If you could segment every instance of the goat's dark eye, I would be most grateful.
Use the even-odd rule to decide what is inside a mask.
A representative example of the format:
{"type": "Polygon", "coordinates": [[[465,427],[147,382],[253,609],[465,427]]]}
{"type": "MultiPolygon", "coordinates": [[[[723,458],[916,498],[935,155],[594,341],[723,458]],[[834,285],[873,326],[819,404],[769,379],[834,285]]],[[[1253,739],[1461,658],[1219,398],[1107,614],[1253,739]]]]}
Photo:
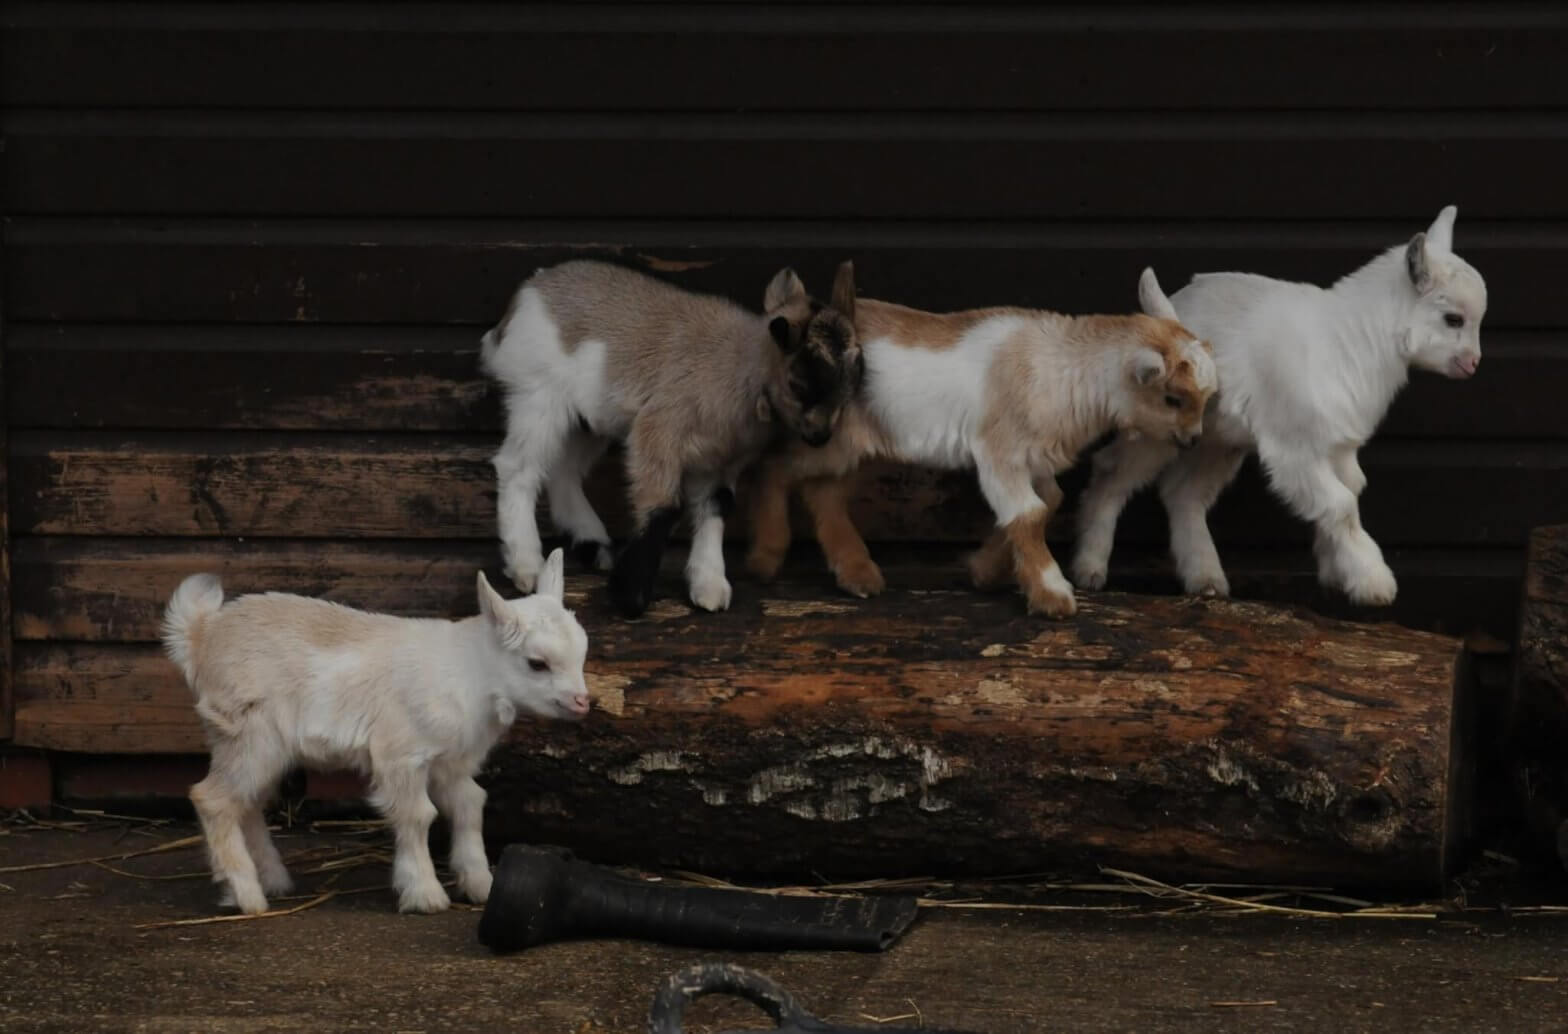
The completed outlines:
{"type": "Polygon", "coordinates": [[[1463,328],[1465,321],[1464,315],[1456,313],[1449,313],[1444,315],[1444,320],[1447,325],[1452,328],[1463,328]]]}
{"type": "Polygon", "coordinates": [[[545,672],[551,670],[547,661],[537,658],[529,658],[528,663],[530,669],[536,672],[545,672]]]}
{"type": "Polygon", "coordinates": [[[1180,409],[1183,405],[1183,401],[1179,396],[1172,394],[1168,394],[1164,396],[1164,402],[1169,408],[1176,409],[1180,409]]]}

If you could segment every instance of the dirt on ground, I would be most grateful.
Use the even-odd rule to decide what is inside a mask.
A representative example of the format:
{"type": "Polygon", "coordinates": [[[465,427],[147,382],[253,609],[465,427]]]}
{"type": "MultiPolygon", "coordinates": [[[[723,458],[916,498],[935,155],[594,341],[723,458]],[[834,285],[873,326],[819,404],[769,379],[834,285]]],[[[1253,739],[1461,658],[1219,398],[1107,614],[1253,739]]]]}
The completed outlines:
{"type": "MultiPolygon", "coordinates": [[[[626,941],[560,943],[496,957],[476,941],[479,910],[465,905],[436,916],[400,916],[387,889],[385,833],[349,825],[281,831],[278,842],[299,881],[298,897],[273,904],[302,911],[264,918],[168,925],[220,916],[194,825],[77,816],[47,826],[24,820],[0,825],[0,1029],[8,1032],[513,1031],[529,1034],[634,1034],[645,1029],[653,991],[666,976],[699,960],[734,961],[774,977],[820,1017],[844,1026],[950,1029],[986,1034],[1046,1031],[1407,1031],[1520,1032],[1568,1030],[1568,915],[1547,908],[1417,911],[1416,916],[1316,919],[1257,910],[1262,903],[1285,908],[1345,907],[1297,895],[1269,896],[1244,912],[1196,897],[1154,898],[1133,891],[1041,892],[1029,898],[1034,908],[929,908],[891,949],[881,954],[708,952],[626,941]],[[168,843],[173,850],[116,858],[168,843]]],[[[692,1007],[686,1025],[693,1034],[767,1029],[770,1022],[748,1005],[709,998],[692,1007]]]]}

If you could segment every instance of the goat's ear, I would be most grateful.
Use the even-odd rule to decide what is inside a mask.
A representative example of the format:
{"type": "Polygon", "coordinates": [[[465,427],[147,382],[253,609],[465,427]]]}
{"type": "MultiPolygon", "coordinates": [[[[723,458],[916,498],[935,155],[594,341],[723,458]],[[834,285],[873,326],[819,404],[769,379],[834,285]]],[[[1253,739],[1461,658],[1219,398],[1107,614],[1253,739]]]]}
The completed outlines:
{"type": "Polygon", "coordinates": [[[854,316],[856,293],[853,262],[846,260],[838,266],[833,285],[830,301],[830,305],[853,323],[854,316]]]}
{"type": "Polygon", "coordinates": [[[1131,376],[1139,386],[1146,387],[1160,380],[1165,375],[1165,361],[1161,353],[1151,348],[1139,348],[1132,358],[1129,365],[1131,376]]]}
{"type": "Polygon", "coordinates": [[[789,320],[781,315],[771,319],[768,325],[769,333],[781,350],[787,353],[792,350],[791,339],[791,326],[789,320]]]}
{"type": "Polygon", "coordinates": [[[777,273],[767,287],[764,299],[764,312],[773,312],[796,300],[804,300],[806,292],[803,283],[793,269],[786,267],[777,273]]]}
{"type": "Polygon", "coordinates": [[[499,632],[503,632],[516,624],[516,617],[507,603],[493,588],[481,569],[477,575],[477,592],[480,611],[493,628],[499,632]]]}
{"type": "Polygon", "coordinates": [[[562,549],[558,547],[549,555],[539,576],[536,587],[536,594],[551,596],[559,600],[564,600],[564,554],[562,549]]]}
{"type": "Polygon", "coordinates": [[[1139,284],[1139,299],[1142,310],[1147,315],[1158,318],[1179,321],[1175,308],[1163,291],[1152,268],[1145,268],[1140,277],[1139,284]]]}
{"type": "Polygon", "coordinates": [[[1426,232],[1428,246],[1440,254],[1452,253],[1452,237],[1453,227],[1457,214],[1457,206],[1449,205],[1442,209],[1426,232]]]}
{"type": "Polygon", "coordinates": [[[1407,275],[1418,294],[1425,294],[1432,287],[1432,276],[1428,254],[1429,240],[1427,232],[1416,233],[1407,246],[1405,256],[1407,275]]]}

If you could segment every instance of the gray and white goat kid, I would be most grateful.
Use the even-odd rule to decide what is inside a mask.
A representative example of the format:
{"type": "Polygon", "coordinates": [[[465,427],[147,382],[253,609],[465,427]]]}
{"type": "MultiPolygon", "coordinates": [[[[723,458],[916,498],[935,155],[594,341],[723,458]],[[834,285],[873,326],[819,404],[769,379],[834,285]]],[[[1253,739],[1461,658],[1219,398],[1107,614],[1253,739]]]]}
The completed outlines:
{"type": "Polygon", "coordinates": [[[1488,302],[1482,275],[1451,250],[1456,207],[1447,206],[1425,232],[1388,250],[1327,288],[1242,273],[1201,274],[1171,298],[1183,324],[1212,343],[1220,384],[1199,445],[1182,453],[1166,442],[1122,436],[1094,456],[1092,479],[1079,505],[1079,537],[1072,574],[1077,586],[1093,589],[1104,586],[1118,515],[1132,495],[1156,476],[1169,521],[1172,554],[1187,593],[1229,595],[1229,586],[1207,523],[1207,512],[1250,452],[1256,450],[1273,491],[1300,517],[1314,524],[1319,580],[1359,604],[1386,605],[1395,599],[1397,583],[1377,544],[1361,525],[1358,500],[1367,481],[1356,455],[1377,427],[1414,366],[1453,378],[1472,377],[1481,359],[1480,329],[1488,302]]]}
{"type": "Polygon", "coordinates": [[[651,602],[660,558],[684,502],[694,534],[686,571],[691,602],[709,612],[727,608],[732,597],[722,554],[723,519],[732,506],[735,480],[772,442],[788,435],[819,446],[829,441],[841,411],[858,387],[862,366],[853,323],[853,268],[847,261],[839,268],[828,307],[812,299],[793,270],[782,269],[767,287],[761,316],[721,297],[690,292],[634,270],[586,259],[540,270],[521,285],[501,323],[483,337],[482,367],[506,389],[508,435],[496,455],[499,529],[508,576],[525,592],[533,583],[542,553],[535,511],[541,486],[547,492],[552,520],[571,537],[574,556],[610,572],[612,602],[625,616],[639,616],[651,602]],[[583,492],[583,478],[612,441],[623,441],[635,531],[612,562],[608,533],[583,492]]]}
{"type": "Polygon", "coordinates": [[[282,777],[294,766],[356,770],[370,777],[371,802],[388,818],[397,838],[392,880],[404,912],[437,912],[450,904],[431,861],[427,832],[439,809],[451,822],[451,863],[461,893],[476,904],[487,900],[492,880],[482,838],[483,789],[473,780],[485,757],[520,712],[543,718],[581,719],[591,708],[583,673],[587,636],[563,602],[563,555],[557,549],[544,565],[535,595],[507,602],[478,574],[479,615],[462,620],[414,619],[364,612],[322,600],[280,593],[249,594],[226,602],[216,575],[193,574],[176,589],[165,612],[164,647],[194,694],[211,753],[208,775],[189,791],[206,837],[214,880],[225,885],[223,901],[253,915],[267,910],[267,896],[288,893],[291,879],[267,829],[262,811],[282,777]]]}

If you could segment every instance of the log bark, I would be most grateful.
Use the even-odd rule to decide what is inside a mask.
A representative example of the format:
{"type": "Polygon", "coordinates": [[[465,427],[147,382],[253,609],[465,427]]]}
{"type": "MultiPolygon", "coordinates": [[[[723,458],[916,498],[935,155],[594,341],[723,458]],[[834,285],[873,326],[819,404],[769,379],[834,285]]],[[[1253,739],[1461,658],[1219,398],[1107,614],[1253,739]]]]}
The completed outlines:
{"type": "Polygon", "coordinates": [[[486,828],[497,841],[564,842],[589,858],[761,875],[891,876],[935,873],[996,874],[1122,866],[1164,876],[1436,888],[1445,876],[1468,823],[1463,686],[1457,640],[1385,626],[1356,625],[1244,602],[1103,595],[1086,598],[1074,623],[1027,619],[1014,596],[928,590],[893,592],[862,605],[797,595],[743,601],[727,615],[699,616],[668,600],[635,624],[605,621],[596,601],[579,611],[596,634],[591,665],[600,708],[581,726],[525,726],[494,756],[485,779],[492,792],[486,828]]]}
{"type": "Polygon", "coordinates": [[[1535,845],[1555,853],[1560,863],[1568,869],[1568,765],[1562,746],[1568,738],[1568,524],[1536,528],[1530,536],[1520,610],[1516,665],[1503,750],[1510,772],[1513,791],[1535,845]]]}

